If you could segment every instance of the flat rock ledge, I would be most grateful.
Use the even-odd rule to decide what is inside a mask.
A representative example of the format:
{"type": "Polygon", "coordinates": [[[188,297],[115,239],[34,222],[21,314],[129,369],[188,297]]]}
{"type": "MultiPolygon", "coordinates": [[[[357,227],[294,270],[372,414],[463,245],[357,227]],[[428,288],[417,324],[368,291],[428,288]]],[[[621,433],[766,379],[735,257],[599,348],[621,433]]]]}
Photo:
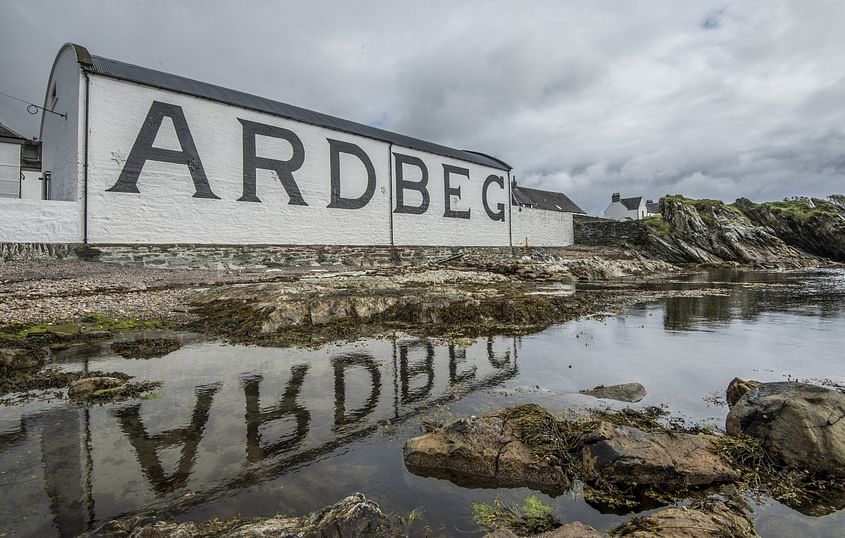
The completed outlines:
{"type": "MultiPolygon", "coordinates": [[[[699,538],[730,537],[755,538],[759,536],[755,529],[746,509],[733,503],[712,497],[703,501],[694,503],[688,506],[664,508],[645,516],[638,516],[612,529],[607,533],[602,533],[591,527],[579,522],[569,522],[554,530],[535,535],[531,538],[605,538],[616,537],[639,538],[699,538]]],[[[518,538],[518,535],[507,529],[498,529],[488,534],[484,538],[518,538]]]]}
{"type": "Polygon", "coordinates": [[[718,438],[713,435],[660,432],[645,432],[636,428],[624,426],[616,426],[603,421],[596,430],[582,437],[581,460],[585,478],[589,481],[600,480],[622,490],[652,489],[670,493],[722,483],[731,482],[739,479],[739,473],[725,464],[717,452],[713,442],[718,438]]]}
{"type": "MultiPolygon", "coordinates": [[[[569,488],[571,484],[570,478],[564,470],[550,461],[539,458],[535,450],[525,442],[526,432],[509,408],[483,417],[461,419],[430,433],[411,439],[404,444],[403,453],[406,465],[414,474],[448,479],[458,484],[488,487],[531,487],[548,493],[559,493],[569,488]]],[[[554,421],[552,416],[537,406],[529,406],[538,414],[539,420],[554,421]]]]}
{"type": "Polygon", "coordinates": [[[263,537],[286,538],[366,538],[373,537],[398,538],[404,536],[391,522],[389,518],[374,501],[366,499],[363,494],[357,493],[334,504],[303,517],[277,516],[246,521],[234,520],[215,520],[199,523],[194,522],[180,523],[160,521],[153,517],[138,517],[109,522],[88,535],[92,537],[124,538],[191,538],[211,535],[223,538],[254,538],[263,537]]]}
{"type": "Polygon", "coordinates": [[[647,394],[645,387],[639,383],[625,383],[614,385],[600,385],[588,390],[581,390],[580,393],[602,399],[609,399],[632,403],[640,402],[647,394]]]}
{"type": "Polygon", "coordinates": [[[723,461],[714,445],[717,436],[663,431],[645,431],[629,426],[618,426],[606,421],[560,422],[541,407],[530,404],[502,410],[484,417],[459,420],[422,436],[411,439],[403,446],[406,467],[415,474],[448,479],[458,484],[479,487],[528,487],[553,494],[567,491],[576,477],[606,493],[626,495],[646,490],[678,495],[689,490],[738,480],[741,475],[723,461]]]}

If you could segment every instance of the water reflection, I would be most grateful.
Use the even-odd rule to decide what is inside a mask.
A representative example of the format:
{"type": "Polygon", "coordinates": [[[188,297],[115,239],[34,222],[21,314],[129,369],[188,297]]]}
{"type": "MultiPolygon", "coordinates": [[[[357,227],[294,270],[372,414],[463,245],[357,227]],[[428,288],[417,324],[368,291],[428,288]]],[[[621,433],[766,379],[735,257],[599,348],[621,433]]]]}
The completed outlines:
{"type": "MultiPolygon", "coordinates": [[[[718,270],[690,275],[680,282],[674,282],[656,286],[664,289],[687,288],[689,283],[699,284],[706,283],[711,287],[721,288],[720,294],[689,297],[671,297],[665,300],[664,327],[669,330],[684,331],[723,326],[735,320],[754,321],[764,314],[777,313],[787,313],[824,319],[839,317],[845,313],[845,288],[841,272],[821,271],[813,273],[791,272],[757,272],[718,270]]],[[[647,306],[641,305],[639,309],[644,310],[647,306]]]]}
{"type": "Polygon", "coordinates": [[[334,369],[335,397],[334,424],[336,430],[342,430],[344,426],[355,424],[372,413],[377,406],[381,392],[381,374],[373,356],[361,353],[352,353],[333,358],[332,363],[334,369]],[[346,410],[346,372],[348,368],[355,368],[362,369],[370,375],[370,391],[364,403],[360,408],[350,411],[346,410]]]}
{"type": "Polygon", "coordinates": [[[212,403],[215,395],[219,389],[219,385],[196,388],[196,403],[189,423],[185,427],[171,429],[157,434],[149,434],[140,413],[141,403],[118,409],[113,412],[119,422],[120,428],[126,436],[134,449],[144,474],[158,494],[168,493],[185,486],[191,474],[199,444],[202,439],[212,403]],[[165,472],[159,457],[160,449],[181,447],[176,470],[168,476],[165,472]]]}
{"type": "MultiPolygon", "coordinates": [[[[138,377],[165,381],[156,398],[87,409],[60,407],[20,415],[16,426],[2,428],[14,408],[0,410],[0,454],[40,444],[41,461],[28,463],[39,470],[40,479],[26,484],[22,493],[33,511],[51,514],[53,531],[61,535],[76,535],[92,525],[159,500],[182,500],[185,491],[192,492],[189,503],[202,502],[230,490],[276,477],[372,433],[381,424],[403,420],[437,403],[497,384],[516,375],[516,339],[488,338],[467,346],[438,345],[428,340],[397,337],[391,340],[374,341],[332,354],[324,350],[280,350],[200,344],[155,361],[134,361],[112,357],[104,350],[99,357],[81,356],[76,352],[58,362],[68,369],[122,370],[138,377]],[[241,443],[240,459],[233,456],[233,448],[241,443]],[[39,506],[39,496],[46,492],[46,506],[39,506]],[[26,424],[39,423],[34,436],[26,424]]],[[[1,521],[22,534],[45,534],[34,521],[1,521]]]]}

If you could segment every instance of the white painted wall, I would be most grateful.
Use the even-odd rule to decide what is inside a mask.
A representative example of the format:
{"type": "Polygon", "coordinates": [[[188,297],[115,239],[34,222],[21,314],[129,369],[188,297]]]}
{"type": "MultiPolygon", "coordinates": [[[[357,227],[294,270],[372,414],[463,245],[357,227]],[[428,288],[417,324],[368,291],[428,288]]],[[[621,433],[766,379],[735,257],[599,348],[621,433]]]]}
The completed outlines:
{"type": "MultiPolygon", "coordinates": [[[[68,115],[67,120],[48,114],[42,120],[42,170],[52,172],[51,199],[82,201],[84,193],[83,173],[85,135],[88,143],[88,241],[93,244],[163,244],[390,245],[392,228],[395,245],[468,246],[506,246],[510,244],[509,222],[490,219],[483,206],[482,186],[489,175],[501,176],[504,187],[492,183],[488,189],[488,204],[493,212],[504,206],[506,219],[514,214],[514,245],[521,245],[527,237],[530,246],[559,246],[572,244],[572,215],[523,208],[524,214],[517,217],[518,209],[508,212],[508,172],[257,112],[173,92],[91,74],[87,88],[72,48],[65,48],[59,53],[47,92],[47,104],[68,115]],[[109,192],[117,181],[154,100],[182,108],[211,189],[218,199],[194,197],[196,190],[187,165],[147,160],[138,181],[139,193],[109,192]],[[289,204],[289,197],[274,171],[257,169],[256,193],[261,202],[237,201],[243,194],[243,127],[239,119],[292,130],[305,147],[305,162],[293,175],[307,206],[289,204]],[[332,193],[328,137],[360,146],[372,160],[376,178],[375,195],[360,209],[328,208],[332,193]],[[423,215],[394,213],[396,171],[393,156],[396,152],[420,158],[428,170],[429,207],[423,215]],[[445,217],[444,164],[469,169],[469,178],[454,173],[450,186],[461,189],[460,197],[452,196],[451,210],[470,210],[470,219],[445,217]],[[87,134],[84,129],[86,87],[89,94],[87,134]],[[57,100],[51,99],[53,83],[57,86],[57,100]]],[[[366,189],[366,169],[354,156],[341,156],[342,196],[357,197],[366,189]]],[[[293,152],[289,143],[278,138],[257,136],[257,156],[287,160],[293,152]]],[[[153,147],[180,151],[181,147],[171,120],[164,118],[153,147]]],[[[83,203],[70,206],[79,210],[74,234],[83,229],[83,203]]],[[[417,191],[405,190],[405,203],[414,206],[420,200],[417,191]]],[[[419,171],[414,166],[406,166],[406,179],[415,180],[419,171]]]]}
{"type": "Polygon", "coordinates": [[[75,202],[57,201],[11,199],[0,198],[0,242],[23,243],[78,243],[82,241],[82,236],[79,204],[75,202]]]}
{"type": "Polygon", "coordinates": [[[0,142],[0,198],[18,198],[20,194],[21,181],[20,180],[20,144],[6,143],[0,142]]]}
{"type": "MultiPolygon", "coordinates": [[[[163,90],[153,89],[94,75],[90,81],[89,176],[89,242],[94,243],[300,244],[390,245],[390,144],[163,90]],[[153,100],[181,106],[195,142],[212,191],[221,199],[194,198],[195,188],[186,165],[147,161],[138,182],[139,194],[107,192],[116,183],[153,100]],[[304,165],[293,174],[307,206],[289,205],[289,198],[273,171],[257,171],[257,194],[262,203],[236,201],[243,195],[243,130],[239,119],[290,129],[303,141],[306,156],[304,165]],[[330,201],[330,166],[328,138],[351,142],[363,148],[373,163],[377,178],[375,195],[365,207],[353,210],[327,207],[330,201]]],[[[428,168],[430,205],[425,215],[394,214],[394,236],[396,245],[508,245],[508,222],[491,220],[482,207],[481,188],[488,174],[500,175],[507,187],[507,172],[395,146],[392,151],[422,158],[428,168]],[[444,217],[443,163],[470,169],[470,180],[453,175],[453,187],[461,186],[461,199],[453,201],[453,210],[471,208],[470,220],[444,217]]],[[[358,197],[366,188],[366,170],[357,158],[345,155],[341,160],[343,196],[358,197]]],[[[259,136],[257,148],[258,156],[285,159],[291,156],[291,146],[283,140],[259,136]]],[[[154,147],[181,150],[171,121],[164,119],[154,147]]],[[[507,191],[493,184],[488,190],[491,207],[507,203],[507,191]]],[[[414,203],[415,191],[406,191],[408,204],[414,203]]],[[[410,179],[416,168],[407,167],[410,179]]]]}
{"type": "Polygon", "coordinates": [[[48,185],[48,198],[54,200],[75,201],[80,199],[81,192],[80,188],[83,152],[82,145],[84,125],[84,82],[74,49],[66,45],[57,55],[46,93],[44,106],[66,115],[67,119],[43,111],[40,137],[44,142],[42,146],[42,170],[51,172],[51,180],[48,185]],[[54,85],[56,89],[56,99],[52,95],[54,85]]]}
{"type": "Polygon", "coordinates": [[[533,208],[514,206],[512,210],[512,229],[513,246],[522,247],[552,247],[567,246],[574,244],[574,233],[572,213],[542,210],[533,208]]]}
{"type": "MultiPolygon", "coordinates": [[[[396,245],[465,246],[509,246],[509,232],[507,220],[495,222],[486,214],[482,201],[482,189],[485,179],[491,174],[502,177],[504,189],[495,184],[488,187],[488,204],[493,211],[497,211],[498,204],[504,204],[505,219],[507,219],[508,179],[505,171],[400,147],[394,145],[393,152],[417,157],[423,160],[428,171],[428,189],[430,200],[428,210],[422,215],[394,213],[394,241],[396,245]],[[450,179],[451,188],[461,187],[461,199],[452,198],[450,210],[470,210],[470,219],[445,217],[444,163],[469,170],[469,179],[461,175],[451,174],[450,179]]],[[[419,193],[412,190],[406,190],[405,203],[409,205],[418,205],[421,197],[419,193]]],[[[406,166],[406,180],[419,180],[419,173],[416,167],[406,166]]]]}
{"type": "MultiPolygon", "coordinates": [[[[91,77],[89,156],[89,241],[93,243],[303,244],[389,245],[389,225],[388,144],[163,90],[155,90],[102,77],[91,77]],[[152,161],[146,162],[138,182],[139,194],[107,192],[117,180],[150,107],[154,100],[181,106],[195,142],[212,191],[221,199],[194,198],[195,189],[188,168],[182,165],[152,161]],[[243,195],[243,130],[238,118],[293,130],[305,146],[305,163],[293,175],[307,206],[289,205],[289,198],[275,172],[258,169],[256,183],[256,193],[261,202],[236,201],[243,195]],[[375,168],[377,181],[374,196],[365,207],[355,210],[326,208],[330,200],[330,167],[327,137],[357,144],[369,155],[375,168]]],[[[354,157],[342,156],[341,167],[343,180],[341,195],[357,198],[366,188],[366,174],[363,164],[354,157]]],[[[291,156],[291,146],[284,140],[258,136],[256,144],[258,156],[285,160],[291,156]]],[[[165,118],[154,146],[180,150],[172,123],[165,118]]]]}

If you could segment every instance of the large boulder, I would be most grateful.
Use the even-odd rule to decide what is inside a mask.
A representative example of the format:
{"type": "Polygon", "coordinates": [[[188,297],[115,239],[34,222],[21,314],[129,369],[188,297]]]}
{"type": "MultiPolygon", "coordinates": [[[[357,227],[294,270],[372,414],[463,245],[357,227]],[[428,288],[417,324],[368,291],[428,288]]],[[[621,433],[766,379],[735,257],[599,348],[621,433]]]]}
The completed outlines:
{"type": "Polygon", "coordinates": [[[630,491],[649,488],[660,491],[673,493],[717,483],[731,482],[739,478],[738,473],[723,462],[714,446],[715,435],[660,432],[646,432],[633,427],[617,426],[603,421],[596,429],[582,438],[583,446],[581,456],[584,472],[588,481],[603,481],[622,490],[630,491]]]}
{"type": "Polygon", "coordinates": [[[588,390],[580,390],[581,394],[592,396],[596,398],[609,399],[632,403],[640,402],[647,394],[644,386],[639,383],[623,383],[625,384],[609,385],[610,386],[601,385],[588,390]]]}
{"type": "Polygon", "coordinates": [[[536,405],[528,405],[500,411],[480,418],[461,419],[435,431],[409,440],[404,444],[403,453],[407,468],[415,474],[445,478],[459,484],[483,487],[530,487],[551,493],[560,492],[568,488],[571,483],[569,476],[554,462],[554,458],[545,457],[531,440],[537,440],[538,436],[528,435],[526,424],[540,425],[545,424],[553,430],[557,422],[548,412],[536,405]]]}
{"type": "Polygon", "coordinates": [[[784,465],[817,473],[845,476],[845,393],[815,385],[791,382],[764,383],[749,391],[733,406],[726,419],[727,434],[735,435],[743,433],[759,439],[769,455],[784,465]]]}

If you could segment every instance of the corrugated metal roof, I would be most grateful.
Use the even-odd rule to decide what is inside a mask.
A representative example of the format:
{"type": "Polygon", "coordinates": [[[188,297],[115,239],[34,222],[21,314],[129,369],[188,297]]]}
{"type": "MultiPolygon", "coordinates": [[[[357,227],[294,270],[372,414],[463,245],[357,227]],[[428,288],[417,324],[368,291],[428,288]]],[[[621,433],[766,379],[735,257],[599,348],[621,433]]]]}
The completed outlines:
{"type": "Polygon", "coordinates": [[[404,147],[436,154],[498,169],[507,170],[512,169],[507,163],[495,158],[481,153],[459,150],[373,127],[269,99],[175,75],[154,70],[90,54],[90,63],[80,62],[87,71],[95,74],[157,88],[176,92],[265,113],[301,122],[391,143],[404,147]]]}
{"type": "Polygon", "coordinates": [[[585,212],[567,196],[561,193],[530,188],[519,186],[515,186],[512,191],[515,204],[525,206],[546,210],[585,214],[585,212]]]}

